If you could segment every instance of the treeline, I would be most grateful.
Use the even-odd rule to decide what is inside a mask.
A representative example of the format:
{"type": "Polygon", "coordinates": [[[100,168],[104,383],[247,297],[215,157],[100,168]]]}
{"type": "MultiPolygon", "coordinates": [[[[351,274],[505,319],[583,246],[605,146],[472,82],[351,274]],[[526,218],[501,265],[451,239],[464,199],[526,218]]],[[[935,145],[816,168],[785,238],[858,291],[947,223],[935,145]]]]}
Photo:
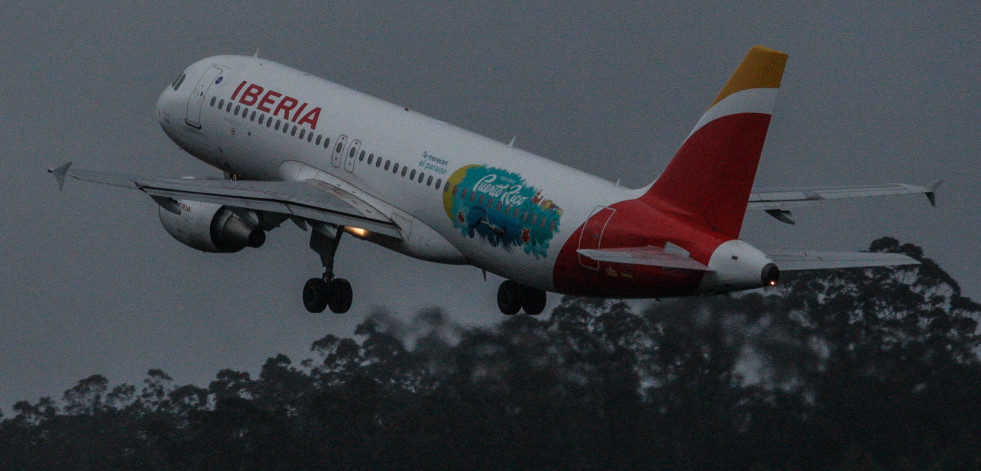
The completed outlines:
{"type": "Polygon", "coordinates": [[[281,354],[268,359],[257,376],[224,369],[207,387],[176,385],[163,371],[151,370],[142,385],[112,385],[100,374],[82,380],[59,400],[20,401],[0,425],[0,469],[714,469],[777,470],[794,469],[981,469],[981,364],[979,360],[981,306],[962,296],[958,284],[915,246],[886,238],[872,242],[871,251],[900,251],[923,261],[923,265],[890,269],[849,270],[794,277],[764,294],[655,301],[640,312],[621,302],[565,297],[547,318],[511,317],[492,328],[460,327],[437,308],[421,312],[409,323],[379,311],[368,317],[349,339],[328,335],[312,344],[312,358],[296,363],[281,354]]]}

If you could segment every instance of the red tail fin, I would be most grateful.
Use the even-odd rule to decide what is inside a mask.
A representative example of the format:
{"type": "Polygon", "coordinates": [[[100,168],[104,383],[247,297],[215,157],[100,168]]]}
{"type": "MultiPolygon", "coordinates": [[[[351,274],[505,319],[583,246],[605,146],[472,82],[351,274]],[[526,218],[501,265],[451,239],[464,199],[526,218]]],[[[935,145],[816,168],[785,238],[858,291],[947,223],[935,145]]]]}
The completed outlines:
{"type": "Polygon", "coordinates": [[[666,204],[696,219],[701,219],[714,230],[726,236],[738,238],[767,131],[777,90],[781,81],[787,55],[761,46],[755,46],[750,51],[689,135],[665,170],[640,199],[652,205],[666,204]]]}

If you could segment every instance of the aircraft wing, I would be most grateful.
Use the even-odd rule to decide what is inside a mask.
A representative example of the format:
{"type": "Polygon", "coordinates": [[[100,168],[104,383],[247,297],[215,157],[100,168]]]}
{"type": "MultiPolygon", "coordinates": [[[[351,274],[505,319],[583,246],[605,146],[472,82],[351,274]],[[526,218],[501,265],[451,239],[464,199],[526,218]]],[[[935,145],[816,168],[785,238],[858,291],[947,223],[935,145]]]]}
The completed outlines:
{"type": "MultiPolygon", "coordinates": [[[[917,260],[902,254],[873,252],[842,252],[774,250],[765,254],[783,271],[797,271],[854,268],[920,264],[917,260]]],[[[682,250],[675,250],[669,245],[667,249],[652,246],[603,249],[581,249],[577,251],[580,255],[599,261],[680,269],[711,271],[708,267],[693,259],[682,250]]]]}
{"type": "Polygon", "coordinates": [[[937,180],[926,186],[894,183],[875,185],[827,187],[816,187],[789,189],[762,189],[754,191],[750,194],[747,210],[763,210],[780,221],[790,224],[795,224],[790,217],[790,209],[800,207],[823,204],[829,200],[850,198],[871,197],[922,193],[926,195],[931,204],[935,206],[935,193],[942,180],[937,180]]]}
{"type": "Polygon", "coordinates": [[[775,263],[781,271],[798,271],[866,267],[920,264],[917,260],[902,254],[894,253],[866,252],[830,252],[808,251],[767,251],[766,255],[775,263]]]}
{"type": "Polygon", "coordinates": [[[356,227],[399,239],[403,238],[400,229],[393,221],[365,202],[348,193],[322,182],[312,180],[302,181],[263,181],[173,178],[152,178],[96,171],[70,169],[70,162],[59,167],[47,170],[55,175],[61,189],[67,176],[79,180],[143,191],[167,210],[176,206],[176,200],[183,199],[280,214],[333,225],[356,227]]]}
{"type": "Polygon", "coordinates": [[[692,258],[682,249],[672,250],[670,244],[668,249],[653,246],[603,249],[580,249],[576,251],[581,255],[597,261],[628,264],[654,266],[668,268],[709,271],[708,267],[692,258]]]}

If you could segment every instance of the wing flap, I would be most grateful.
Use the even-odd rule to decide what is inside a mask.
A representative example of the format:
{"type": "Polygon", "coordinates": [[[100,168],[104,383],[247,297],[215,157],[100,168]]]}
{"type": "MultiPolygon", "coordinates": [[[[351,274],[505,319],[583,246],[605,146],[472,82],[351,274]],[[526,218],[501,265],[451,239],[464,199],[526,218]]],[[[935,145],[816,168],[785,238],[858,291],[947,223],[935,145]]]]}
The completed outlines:
{"type": "Polygon", "coordinates": [[[653,246],[639,247],[614,248],[602,249],[580,249],[576,251],[580,254],[597,261],[616,263],[662,267],[667,268],[708,271],[708,267],[692,258],[682,250],[675,251],[653,246]]]}
{"type": "Polygon", "coordinates": [[[902,254],[894,253],[866,252],[833,252],[811,251],[788,251],[776,250],[767,252],[767,256],[775,263],[781,271],[797,271],[888,266],[920,264],[917,260],[902,254]]]}

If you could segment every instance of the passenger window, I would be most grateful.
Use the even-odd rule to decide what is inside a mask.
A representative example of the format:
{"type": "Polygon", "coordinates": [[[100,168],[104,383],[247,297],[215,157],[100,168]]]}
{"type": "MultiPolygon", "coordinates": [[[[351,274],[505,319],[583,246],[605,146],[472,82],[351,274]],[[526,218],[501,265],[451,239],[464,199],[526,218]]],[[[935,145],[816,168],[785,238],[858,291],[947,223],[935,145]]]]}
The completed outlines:
{"type": "Polygon", "coordinates": [[[433,178],[430,174],[427,179],[427,186],[432,186],[433,178]]]}
{"type": "Polygon", "coordinates": [[[352,146],[349,152],[349,158],[353,158],[354,157],[357,150],[357,148],[353,146],[352,146]]]}
{"type": "Polygon", "coordinates": [[[275,125],[274,129],[277,131],[280,129],[281,120],[277,119],[275,125]]]}
{"type": "MultiPolygon", "coordinates": [[[[436,187],[438,189],[440,189],[442,184],[441,178],[439,178],[438,180],[437,178],[436,187]]],[[[444,193],[449,190],[449,186],[447,183],[446,187],[441,188],[444,192],[444,193]]]]}
{"type": "Polygon", "coordinates": [[[408,169],[407,165],[402,167],[401,176],[404,177],[405,177],[408,169]]]}
{"type": "Polygon", "coordinates": [[[302,140],[304,138],[305,134],[305,129],[301,129],[298,137],[302,140]]]}
{"type": "MultiPolygon", "coordinates": [[[[284,123],[283,130],[284,134],[288,133],[290,128],[290,126],[288,123],[284,123]]],[[[294,125],[293,129],[295,135],[295,133],[296,127],[294,125]]]]}
{"type": "Polygon", "coordinates": [[[232,107],[232,103],[230,100],[226,105],[226,112],[231,112],[232,107]]]}
{"type": "Polygon", "coordinates": [[[482,194],[479,196],[478,205],[483,206],[485,203],[485,195],[482,194]]]}
{"type": "Polygon", "coordinates": [[[328,138],[325,138],[324,143],[323,145],[325,149],[329,148],[330,140],[329,136],[328,138]]]}
{"type": "Polygon", "coordinates": [[[236,104],[234,114],[237,115],[239,114],[240,110],[240,106],[236,104]]]}
{"type": "Polygon", "coordinates": [[[363,161],[365,156],[366,152],[362,150],[359,155],[359,160],[363,161]]]}
{"type": "Polygon", "coordinates": [[[367,162],[368,165],[372,164],[374,157],[372,153],[371,155],[369,155],[367,162]]]}
{"type": "Polygon", "coordinates": [[[416,171],[414,168],[410,173],[409,179],[412,180],[415,178],[416,171]]]}
{"type": "Polygon", "coordinates": [[[254,111],[253,111],[250,116],[250,121],[255,121],[256,116],[256,112],[254,111]]]}
{"type": "Polygon", "coordinates": [[[556,228],[556,222],[555,220],[551,220],[549,224],[549,230],[554,232],[556,228]]]}
{"type": "Polygon", "coordinates": [[[297,127],[295,125],[292,127],[291,136],[296,136],[297,131],[297,127]]]}
{"type": "Polygon", "coordinates": [[[211,100],[210,101],[210,106],[213,107],[215,106],[216,101],[216,97],[213,96],[211,100]]]}
{"type": "Polygon", "coordinates": [[[384,166],[384,170],[389,170],[391,162],[390,160],[386,160],[384,166]]]}
{"type": "Polygon", "coordinates": [[[531,220],[531,225],[535,225],[538,219],[538,216],[536,215],[532,215],[531,220]]]}
{"type": "Polygon", "coordinates": [[[264,114],[261,114],[259,115],[258,124],[261,125],[264,123],[264,114]]]}
{"type": "Polygon", "coordinates": [[[380,169],[382,162],[382,158],[383,157],[379,156],[376,161],[376,167],[379,167],[380,169]]]}
{"type": "Polygon", "coordinates": [[[322,140],[322,135],[319,135],[318,133],[315,143],[315,145],[320,145],[322,140]]]}
{"type": "Polygon", "coordinates": [[[313,137],[313,133],[312,131],[308,134],[307,139],[308,143],[311,142],[312,142],[313,137]]]}
{"type": "Polygon", "coordinates": [[[220,109],[224,108],[224,101],[225,100],[221,99],[218,104],[218,108],[220,109]]]}
{"type": "Polygon", "coordinates": [[[393,174],[397,174],[400,165],[399,163],[395,163],[393,167],[393,174]]]}
{"type": "Polygon", "coordinates": [[[499,200],[496,206],[496,210],[498,211],[501,211],[503,206],[502,202],[500,201],[499,200]]]}
{"type": "Polygon", "coordinates": [[[340,153],[343,147],[343,142],[341,141],[339,141],[335,149],[336,154],[337,153],[340,153]]]}

